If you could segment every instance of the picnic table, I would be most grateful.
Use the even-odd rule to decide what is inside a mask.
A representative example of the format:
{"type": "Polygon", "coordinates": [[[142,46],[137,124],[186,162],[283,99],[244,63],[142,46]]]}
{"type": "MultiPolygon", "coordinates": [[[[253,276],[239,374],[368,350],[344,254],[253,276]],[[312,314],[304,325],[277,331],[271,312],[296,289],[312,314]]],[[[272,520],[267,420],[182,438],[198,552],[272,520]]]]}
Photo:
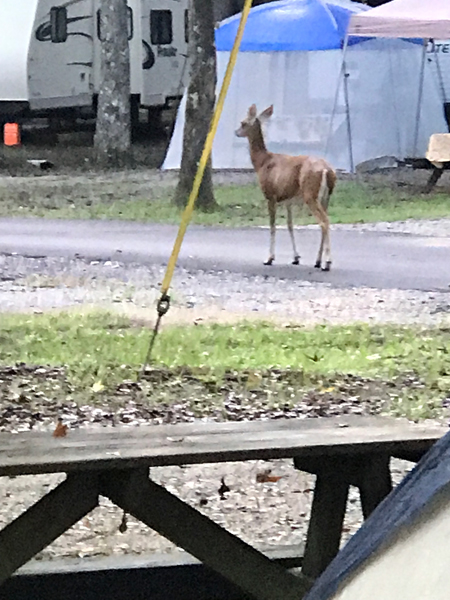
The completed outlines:
{"type": "Polygon", "coordinates": [[[0,476],[30,475],[61,472],[67,475],[64,481],[0,531],[0,587],[13,573],[98,505],[100,495],[107,497],[125,511],[140,520],[237,586],[248,595],[259,600],[300,600],[338,552],[349,488],[351,484],[359,488],[363,514],[366,519],[392,488],[390,465],[391,456],[416,461],[447,431],[444,427],[419,425],[400,420],[372,417],[349,417],[271,420],[262,422],[190,423],[173,425],[125,426],[69,431],[66,437],[55,438],[47,432],[0,433],[0,476]],[[288,459],[293,459],[296,469],[317,475],[301,573],[295,574],[238,538],[152,480],[150,468],[158,466],[201,464],[262,459],[288,459]]]}
{"type": "MultiPolygon", "coordinates": [[[[422,169],[431,170],[431,173],[425,186],[424,193],[430,193],[434,188],[445,171],[450,170],[450,133],[445,134],[432,134],[429,139],[428,147],[425,158],[406,158],[404,163],[413,167],[413,169],[422,169]]],[[[450,129],[450,103],[448,103],[448,107],[446,110],[447,120],[450,129]]]]}

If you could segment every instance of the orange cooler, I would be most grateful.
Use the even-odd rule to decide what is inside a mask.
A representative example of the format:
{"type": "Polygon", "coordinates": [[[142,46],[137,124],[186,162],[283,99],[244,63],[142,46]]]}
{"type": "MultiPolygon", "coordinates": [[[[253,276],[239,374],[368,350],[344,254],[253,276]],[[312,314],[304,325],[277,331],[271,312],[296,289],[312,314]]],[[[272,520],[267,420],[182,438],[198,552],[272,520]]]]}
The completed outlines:
{"type": "Polygon", "coordinates": [[[4,144],[7,146],[15,146],[20,145],[20,129],[18,123],[6,123],[4,126],[4,144]]]}

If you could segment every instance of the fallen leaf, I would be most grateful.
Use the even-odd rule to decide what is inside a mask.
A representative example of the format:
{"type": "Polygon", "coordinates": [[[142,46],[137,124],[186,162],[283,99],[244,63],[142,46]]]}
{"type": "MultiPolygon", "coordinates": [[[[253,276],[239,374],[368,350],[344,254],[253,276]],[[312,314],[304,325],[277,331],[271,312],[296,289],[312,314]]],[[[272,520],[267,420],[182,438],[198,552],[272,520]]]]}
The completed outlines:
{"type": "Polygon", "coordinates": [[[102,380],[95,381],[91,388],[94,393],[98,393],[104,390],[105,388],[105,387],[101,381],[102,380]]]}
{"type": "Polygon", "coordinates": [[[271,469],[268,469],[263,471],[256,474],[256,482],[260,483],[273,482],[278,482],[283,476],[284,475],[280,476],[271,475],[271,469]]]}
{"type": "Polygon", "coordinates": [[[121,522],[119,526],[119,532],[121,533],[125,533],[127,530],[127,515],[125,511],[124,510],[121,522]]]}
{"type": "Polygon", "coordinates": [[[64,437],[67,435],[67,431],[68,429],[67,425],[63,424],[61,418],[59,418],[55,429],[53,432],[53,437],[64,437]]]}
{"type": "Polygon", "coordinates": [[[218,490],[219,495],[221,500],[225,500],[225,493],[229,492],[230,490],[229,486],[225,483],[224,477],[222,477],[221,480],[221,485],[218,490]]]}
{"type": "Polygon", "coordinates": [[[258,387],[261,383],[262,378],[260,374],[255,372],[250,372],[247,379],[246,386],[247,389],[258,387]]]}

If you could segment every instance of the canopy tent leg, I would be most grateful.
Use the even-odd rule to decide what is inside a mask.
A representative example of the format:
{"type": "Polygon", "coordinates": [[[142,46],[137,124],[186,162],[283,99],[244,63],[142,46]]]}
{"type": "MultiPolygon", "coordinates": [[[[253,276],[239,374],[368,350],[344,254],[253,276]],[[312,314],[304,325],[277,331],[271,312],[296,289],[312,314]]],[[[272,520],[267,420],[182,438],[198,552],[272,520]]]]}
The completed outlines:
{"type": "Polygon", "coordinates": [[[415,125],[414,140],[412,157],[416,158],[417,154],[418,138],[419,134],[420,120],[423,91],[424,77],[425,68],[426,56],[428,41],[427,39],[423,39],[422,59],[420,72],[419,87],[417,107],[415,125]]]}
{"type": "Polygon", "coordinates": [[[353,150],[352,135],[349,103],[348,84],[349,73],[347,73],[346,61],[346,57],[348,45],[348,35],[346,34],[344,42],[343,51],[343,73],[344,95],[346,114],[347,133],[348,139],[350,170],[351,173],[354,173],[354,161],[353,150]]]}
{"type": "Polygon", "coordinates": [[[327,156],[333,129],[333,125],[336,114],[339,95],[341,82],[341,77],[344,82],[344,96],[346,115],[346,120],[348,141],[349,155],[350,172],[354,173],[354,165],[353,152],[352,137],[350,115],[348,91],[348,75],[346,71],[346,56],[348,44],[348,35],[346,35],[344,41],[341,68],[339,74],[330,121],[329,129],[323,156],[327,156]]]}
{"type": "Polygon", "coordinates": [[[338,75],[337,82],[336,90],[334,98],[333,106],[331,114],[329,128],[325,146],[324,152],[324,156],[326,159],[329,149],[329,147],[333,130],[334,119],[336,114],[339,95],[341,83],[341,78],[343,77],[344,69],[344,64],[342,60],[340,70],[338,75]]]}
{"type": "Polygon", "coordinates": [[[435,44],[433,44],[433,49],[435,61],[438,80],[442,98],[443,105],[444,117],[446,121],[448,131],[450,132],[450,102],[447,101],[447,96],[440,62],[439,58],[439,54],[435,44]]]}

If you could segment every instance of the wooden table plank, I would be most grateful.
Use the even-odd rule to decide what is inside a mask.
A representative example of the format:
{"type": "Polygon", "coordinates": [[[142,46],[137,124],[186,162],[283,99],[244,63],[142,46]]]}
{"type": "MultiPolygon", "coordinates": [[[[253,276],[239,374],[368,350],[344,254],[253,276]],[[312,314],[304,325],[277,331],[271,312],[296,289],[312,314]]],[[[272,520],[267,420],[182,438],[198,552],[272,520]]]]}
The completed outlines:
{"type": "Polygon", "coordinates": [[[284,458],[379,452],[394,455],[404,453],[423,453],[446,432],[446,428],[417,425],[402,420],[356,417],[322,419],[286,419],[261,422],[225,423],[201,423],[159,426],[111,427],[95,430],[71,430],[65,438],[54,438],[48,433],[29,432],[14,434],[0,434],[0,475],[34,474],[48,472],[65,472],[92,469],[127,468],[222,462],[240,460],[284,458]]]}
{"type": "Polygon", "coordinates": [[[129,513],[192,555],[236,585],[249,595],[259,600],[300,600],[310,588],[311,582],[301,576],[296,577],[280,566],[169,492],[161,486],[150,480],[145,469],[131,472],[107,472],[101,475],[101,493],[129,513]]]}
{"type": "Polygon", "coordinates": [[[0,531],[0,584],[4,581],[17,569],[23,565],[98,505],[98,484],[97,477],[92,474],[73,474],[53,490],[47,494],[15,520],[0,531]]]}

